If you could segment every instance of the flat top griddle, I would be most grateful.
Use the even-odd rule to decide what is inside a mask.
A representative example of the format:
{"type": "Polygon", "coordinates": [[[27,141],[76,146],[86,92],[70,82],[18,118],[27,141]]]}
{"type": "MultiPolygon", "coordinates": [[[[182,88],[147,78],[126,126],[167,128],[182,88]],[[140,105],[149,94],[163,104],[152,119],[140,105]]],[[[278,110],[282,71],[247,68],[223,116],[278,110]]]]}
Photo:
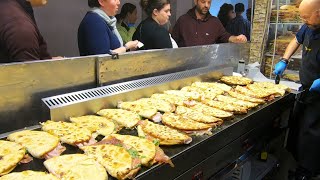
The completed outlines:
{"type": "MultiPolygon", "coordinates": [[[[190,144],[186,145],[164,146],[161,146],[167,156],[168,155],[172,160],[175,164],[175,158],[178,157],[184,153],[193,149],[193,148],[214,138],[220,133],[224,131],[242,121],[244,121],[249,117],[270,106],[288,95],[287,93],[284,97],[277,98],[273,101],[259,106],[255,108],[250,110],[247,114],[243,115],[235,115],[235,119],[224,121],[223,125],[213,130],[212,129],[213,134],[209,136],[210,135],[196,136],[192,136],[192,141],[190,144]]],[[[20,172],[26,170],[43,171],[47,171],[43,164],[44,160],[33,158],[33,161],[26,164],[20,164],[11,172],[20,172]]],[[[168,164],[163,164],[161,165],[155,165],[149,168],[143,167],[141,169],[135,178],[139,179],[145,175],[151,173],[164,166],[171,168],[168,164]]],[[[76,147],[71,146],[66,144],[62,144],[68,149],[62,154],[72,154],[83,153],[83,151],[76,147]]],[[[118,134],[128,135],[132,135],[136,136],[138,135],[136,130],[122,129],[118,134]]],[[[99,136],[95,139],[100,140],[104,137],[103,136],[99,136]]],[[[116,179],[114,178],[109,175],[109,179],[116,179]]],[[[40,130],[39,128],[34,130],[40,130]]]]}

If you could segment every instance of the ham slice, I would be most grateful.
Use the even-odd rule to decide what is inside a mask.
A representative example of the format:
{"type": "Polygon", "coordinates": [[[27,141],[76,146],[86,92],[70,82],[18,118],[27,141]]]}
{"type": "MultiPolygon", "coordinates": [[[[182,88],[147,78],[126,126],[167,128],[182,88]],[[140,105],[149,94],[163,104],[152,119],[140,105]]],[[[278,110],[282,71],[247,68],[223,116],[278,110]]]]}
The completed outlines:
{"type": "Polygon", "coordinates": [[[25,164],[26,164],[32,161],[33,159],[29,154],[25,154],[25,155],[21,161],[20,162],[20,163],[25,164]]]}
{"type": "Polygon", "coordinates": [[[196,105],[196,101],[192,100],[188,100],[190,101],[184,101],[184,103],[186,106],[187,107],[191,107],[196,105]]]}
{"type": "Polygon", "coordinates": [[[162,114],[158,112],[152,117],[152,120],[157,123],[162,121],[162,114]]]}
{"type": "Polygon", "coordinates": [[[46,160],[54,157],[59,156],[66,150],[66,147],[61,145],[60,142],[57,147],[51,151],[45,154],[44,157],[46,160]]]}
{"type": "Polygon", "coordinates": [[[96,141],[94,136],[92,136],[90,140],[86,142],[78,143],[75,145],[78,146],[79,148],[85,146],[89,146],[94,144],[98,141],[96,141]]]}
{"type": "Polygon", "coordinates": [[[170,165],[172,167],[174,167],[174,165],[170,159],[164,152],[160,147],[156,146],[156,153],[154,159],[154,161],[160,163],[158,164],[166,163],[170,165]]]}
{"type": "Polygon", "coordinates": [[[191,135],[201,136],[206,134],[207,135],[212,135],[212,131],[211,133],[212,128],[210,128],[206,130],[192,131],[184,131],[186,134],[191,135]]]}

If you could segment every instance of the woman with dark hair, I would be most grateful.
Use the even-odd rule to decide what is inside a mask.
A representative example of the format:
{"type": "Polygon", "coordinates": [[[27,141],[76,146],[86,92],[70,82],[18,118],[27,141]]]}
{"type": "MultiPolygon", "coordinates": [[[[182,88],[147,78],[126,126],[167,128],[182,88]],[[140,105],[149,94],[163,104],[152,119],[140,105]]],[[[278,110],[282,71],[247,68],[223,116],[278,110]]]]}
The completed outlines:
{"type": "Polygon", "coordinates": [[[235,14],[233,5],[225,3],[220,7],[220,9],[218,15],[219,20],[220,20],[224,27],[226,27],[228,23],[229,22],[236,17],[236,14],[235,14]]]}
{"type": "Polygon", "coordinates": [[[137,10],[136,6],[130,3],[125,3],[122,7],[120,14],[118,14],[116,15],[117,21],[117,28],[122,38],[124,43],[126,43],[130,41],[132,41],[132,37],[136,29],[134,26],[135,23],[137,19],[137,10]]]}
{"type": "Polygon", "coordinates": [[[145,0],[145,11],[148,16],[148,18],[147,18],[141,22],[137,28],[136,32],[134,34],[133,39],[140,40],[143,44],[144,42],[144,47],[141,49],[157,49],[172,48],[173,46],[168,30],[162,26],[168,22],[171,15],[170,8],[170,0],[149,0],[147,3],[145,0]]]}
{"type": "Polygon", "coordinates": [[[80,54],[81,56],[101,54],[122,53],[126,52],[126,51],[135,49],[137,47],[138,41],[130,41],[124,44],[122,39],[117,29],[116,25],[117,19],[113,16],[115,16],[118,10],[120,4],[120,0],[88,0],[88,4],[91,9],[85,16],[80,24],[78,31],[78,43],[80,54]]]}

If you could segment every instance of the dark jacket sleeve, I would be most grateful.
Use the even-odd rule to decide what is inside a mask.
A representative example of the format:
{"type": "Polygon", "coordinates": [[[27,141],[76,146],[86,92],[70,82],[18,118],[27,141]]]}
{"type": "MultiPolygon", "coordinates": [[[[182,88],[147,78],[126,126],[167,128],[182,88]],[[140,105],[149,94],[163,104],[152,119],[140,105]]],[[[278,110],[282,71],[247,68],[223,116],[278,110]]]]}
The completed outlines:
{"type": "Polygon", "coordinates": [[[81,52],[82,50],[80,47],[80,55],[84,55],[106,54],[111,52],[111,48],[110,35],[107,30],[106,27],[106,23],[101,20],[96,17],[98,16],[88,16],[82,23],[79,28],[78,40],[79,46],[83,46],[87,47],[85,48],[87,52],[81,52]],[[80,44],[83,43],[85,44],[80,44]]]}
{"type": "Polygon", "coordinates": [[[220,21],[221,20],[218,20],[217,25],[217,27],[219,30],[218,42],[223,43],[228,43],[229,41],[229,37],[230,39],[231,34],[226,31],[226,29],[225,29],[220,21]]]}
{"type": "Polygon", "coordinates": [[[180,29],[181,23],[181,18],[179,18],[176,23],[173,29],[172,34],[172,38],[175,40],[179,47],[183,47],[185,46],[183,42],[183,38],[182,38],[180,29]]]}
{"type": "Polygon", "coordinates": [[[15,61],[23,61],[40,60],[41,58],[39,41],[38,36],[36,29],[33,24],[27,21],[18,20],[5,25],[6,27],[3,32],[4,32],[3,36],[4,44],[6,45],[8,53],[9,58],[15,61]]]}

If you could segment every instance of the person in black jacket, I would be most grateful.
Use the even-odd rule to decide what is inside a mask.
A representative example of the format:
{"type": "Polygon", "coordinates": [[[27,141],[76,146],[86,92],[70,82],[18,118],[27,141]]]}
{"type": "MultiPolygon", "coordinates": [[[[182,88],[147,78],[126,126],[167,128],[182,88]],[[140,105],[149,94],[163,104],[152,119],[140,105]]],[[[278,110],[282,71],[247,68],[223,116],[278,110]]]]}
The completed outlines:
{"type": "Polygon", "coordinates": [[[137,29],[133,36],[133,40],[138,40],[144,44],[145,45],[141,49],[145,50],[150,49],[157,49],[172,48],[173,46],[170,37],[169,32],[162,26],[168,22],[171,15],[170,10],[170,1],[168,0],[149,0],[146,5],[146,9],[145,10],[148,16],[145,20],[141,22],[137,28],[137,29]]]}

